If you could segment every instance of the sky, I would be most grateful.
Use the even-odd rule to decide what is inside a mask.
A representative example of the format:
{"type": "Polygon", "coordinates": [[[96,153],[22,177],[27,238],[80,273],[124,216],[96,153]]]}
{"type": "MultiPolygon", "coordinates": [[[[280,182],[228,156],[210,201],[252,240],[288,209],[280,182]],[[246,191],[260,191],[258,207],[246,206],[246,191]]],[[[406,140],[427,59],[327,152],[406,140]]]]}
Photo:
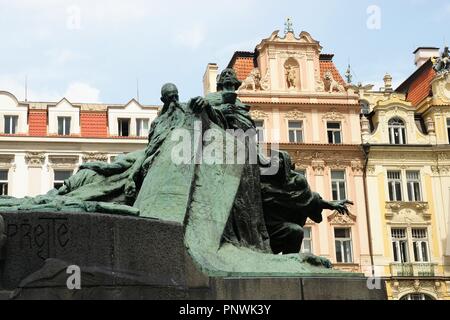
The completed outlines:
{"type": "Polygon", "coordinates": [[[159,104],[160,88],[165,82],[173,82],[178,86],[182,101],[203,94],[202,78],[207,64],[213,62],[218,64],[220,69],[226,67],[235,51],[253,51],[257,44],[277,29],[282,34],[286,18],[291,17],[296,35],[305,30],[323,45],[323,53],[335,53],[334,61],[343,75],[350,62],[353,72],[353,82],[381,86],[383,76],[388,72],[393,76],[395,85],[401,84],[415,69],[413,51],[420,46],[442,47],[450,42],[450,0],[316,0],[312,1],[262,0],[188,0],[0,0],[0,91],[9,91],[22,101],[25,97],[25,78],[28,84],[28,101],[58,101],[65,97],[74,102],[126,103],[137,96],[139,86],[139,101],[145,105],[159,104]]]}

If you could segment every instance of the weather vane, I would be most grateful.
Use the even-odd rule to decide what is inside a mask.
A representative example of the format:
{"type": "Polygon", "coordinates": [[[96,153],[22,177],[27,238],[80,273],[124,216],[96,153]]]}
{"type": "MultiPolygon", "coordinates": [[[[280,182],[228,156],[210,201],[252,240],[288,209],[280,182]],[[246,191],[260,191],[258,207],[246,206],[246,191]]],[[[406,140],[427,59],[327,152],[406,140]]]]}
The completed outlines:
{"type": "Polygon", "coordinates": [[[293,24],[291,18],[287,18],[285,24],[285,34],[289,33],[290,32],[294,33],[293,24]]]}

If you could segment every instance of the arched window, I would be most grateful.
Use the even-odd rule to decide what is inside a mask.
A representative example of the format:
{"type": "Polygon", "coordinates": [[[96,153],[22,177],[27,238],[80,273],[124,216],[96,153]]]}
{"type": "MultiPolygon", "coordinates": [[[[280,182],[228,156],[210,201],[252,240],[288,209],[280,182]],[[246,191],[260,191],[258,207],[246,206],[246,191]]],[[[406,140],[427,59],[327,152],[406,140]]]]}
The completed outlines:
{"type": "Polygon", "coordinates": [[[435,300],[434,298],[428,295],[420,293],[415,293],[413,294],[409,294],[404,296],[399,300],[435,300]]]}
{"type": "Polygon", "coordinates": [[[406,144],[406,130],[404,121],[398,118],[393,118],[388,122],[389,132],[390,144],[395,144],[397,145],[406,144]]]}

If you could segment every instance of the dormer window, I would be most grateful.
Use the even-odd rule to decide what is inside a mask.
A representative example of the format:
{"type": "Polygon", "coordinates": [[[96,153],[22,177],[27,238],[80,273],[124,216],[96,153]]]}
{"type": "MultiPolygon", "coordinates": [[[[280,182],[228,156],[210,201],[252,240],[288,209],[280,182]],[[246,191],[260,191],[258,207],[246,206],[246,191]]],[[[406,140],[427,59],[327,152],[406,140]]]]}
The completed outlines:
{"type": "Polygon", "coordinates": [[[149,129],[149,119],[136,119],[136,135],[139,137],[144,137],[148,135],[149,129]]]}
{"type": "Polygon", "coordinates": [[[398,118],[393,118],[388,122],[389,132],[390,144],[401,145],[406,144],[406,130],[404,121],[398,118]]]}
{"type": "Polygon", "coordinates": [[[7,134],[15,134],[17,133],[18,117],[19,116],[15,116],[7,115],[9,116],[4,116],[4,133],[7,134]]]}
{"type": "Polygon", "coordinates": [[[71,134],[71,129],[70,131],[71,125],[71,117],[58,117],[58,135],[65,136],[67,136],[71,134]]]}
{"type": "Polygon", "coordinates": [[[130,119],[128,118],[122,118],[118,119],[118,135],[121,137],[126,137],[130,136],[130,119]]]}

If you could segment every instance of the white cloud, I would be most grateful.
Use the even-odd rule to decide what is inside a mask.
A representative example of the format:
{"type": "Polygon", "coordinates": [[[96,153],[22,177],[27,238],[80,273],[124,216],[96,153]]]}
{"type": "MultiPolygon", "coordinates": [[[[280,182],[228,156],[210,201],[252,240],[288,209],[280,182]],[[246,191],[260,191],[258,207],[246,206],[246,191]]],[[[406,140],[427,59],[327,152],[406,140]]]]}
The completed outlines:
{"type": "Polygon", "coordinates": [[[65,98],[72,102],[95,103],[100,103],[100,90],[91,86],[88,84],[81,82],[75,82],[70,84],[64,95],[65,98]]]}
{"type": "Polygon", "coordinates": [[[194,50],[198,48],[204,41],[206,37],[207,31],[205,26],[197,23],[192,26],[188,28],[178,29],[180,30],[175,31],[174,40],[176,44],[182,46],[190,48],[194,50]]]}

